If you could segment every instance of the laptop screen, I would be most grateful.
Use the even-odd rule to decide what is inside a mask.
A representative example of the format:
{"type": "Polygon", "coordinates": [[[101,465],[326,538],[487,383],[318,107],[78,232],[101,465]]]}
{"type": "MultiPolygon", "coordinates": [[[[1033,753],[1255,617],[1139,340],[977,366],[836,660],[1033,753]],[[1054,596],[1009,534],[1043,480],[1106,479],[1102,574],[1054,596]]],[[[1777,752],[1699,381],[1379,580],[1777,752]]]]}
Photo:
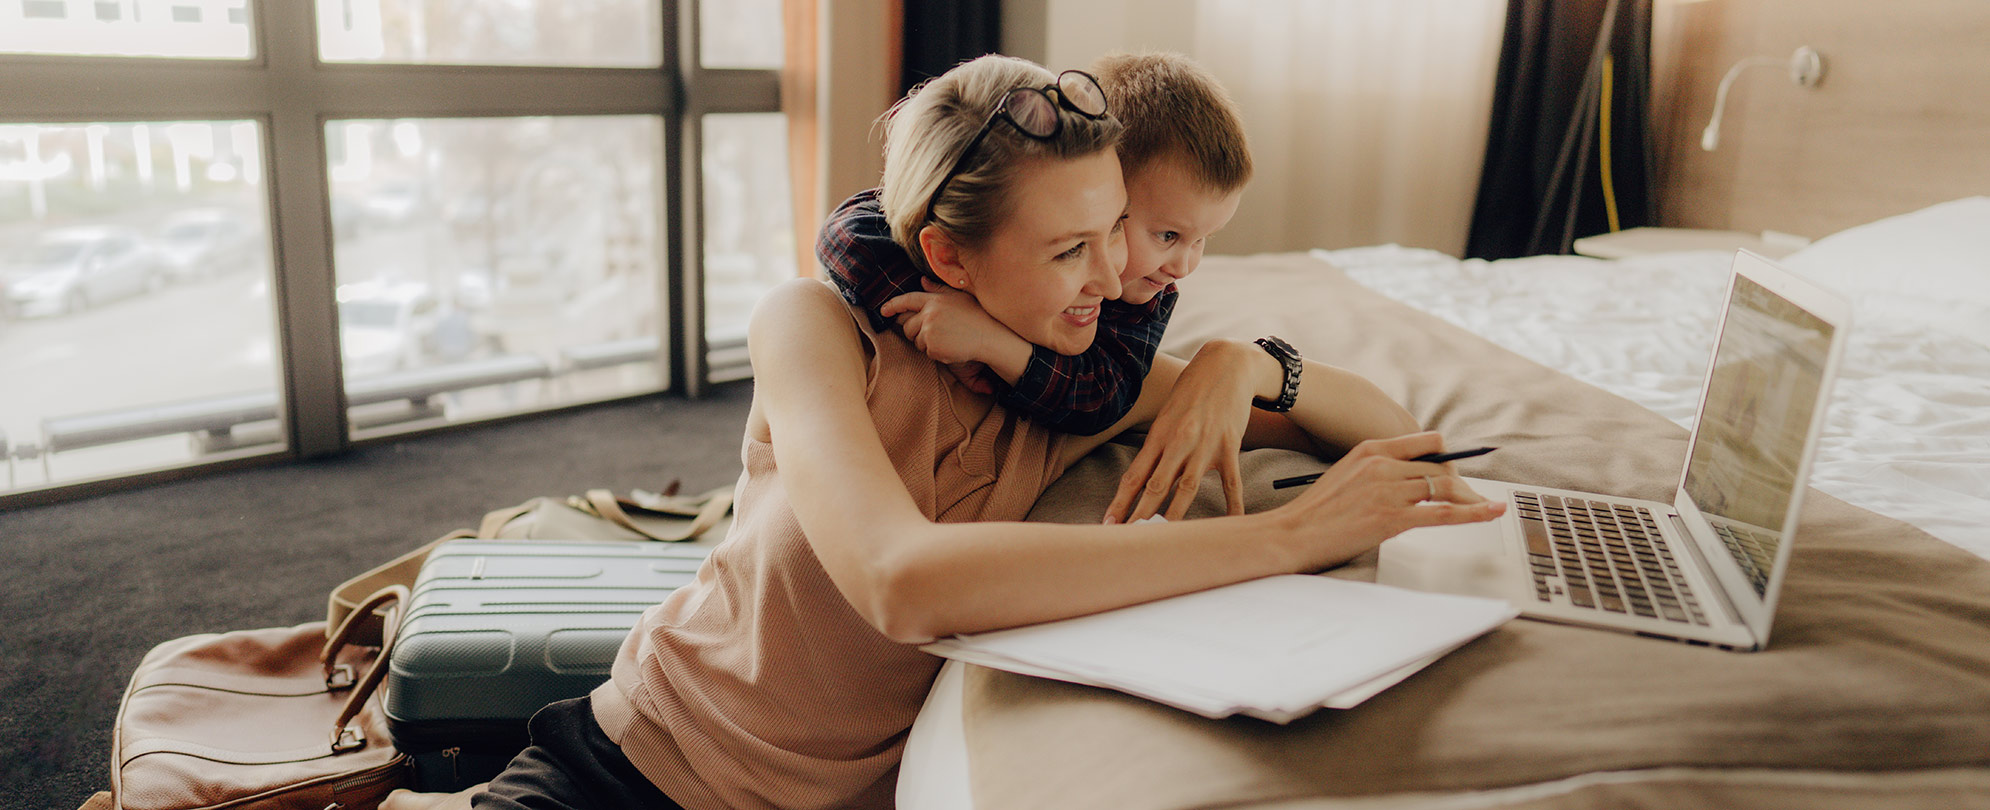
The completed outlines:
{"type": "Polygon", "coordinates": [[[1744,275],[1737,275],[1717,345],[1684,478],[1684,489],[1749,576],[1758,596],[1763,595],[1784,529],[1783,523],[1801,478],[1799,473],[1832,346],[1833,326],[1744,275]]]}

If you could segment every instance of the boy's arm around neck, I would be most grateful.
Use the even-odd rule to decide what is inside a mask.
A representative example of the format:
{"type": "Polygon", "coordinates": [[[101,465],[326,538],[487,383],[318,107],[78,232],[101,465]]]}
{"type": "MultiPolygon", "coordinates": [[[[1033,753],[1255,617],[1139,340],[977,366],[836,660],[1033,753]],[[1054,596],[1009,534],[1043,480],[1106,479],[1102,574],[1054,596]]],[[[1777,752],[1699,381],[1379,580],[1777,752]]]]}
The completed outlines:
{"type": "Polygon", "coordinates": [[[1094,342],[1084,353],[1067,357],[1037,346],[1023,374],[999,399],[1007,407],[1024,412],[1056,430],[1089,437],[1109,428],[1126,416],[1137,402],[1178,295],[1174,289],[1168,289],[1147,305],[1132,306],[1106,301],[1094,342]]]}

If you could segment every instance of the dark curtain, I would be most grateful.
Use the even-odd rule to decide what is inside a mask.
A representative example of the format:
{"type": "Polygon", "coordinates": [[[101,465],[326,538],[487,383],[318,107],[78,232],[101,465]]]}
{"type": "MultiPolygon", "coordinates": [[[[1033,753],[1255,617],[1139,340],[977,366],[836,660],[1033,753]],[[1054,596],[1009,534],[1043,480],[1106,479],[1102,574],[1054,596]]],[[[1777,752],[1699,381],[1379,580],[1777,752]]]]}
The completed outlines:
{"type": "Polygon", "coordinates": [[[903,0],[902,55],[899,96],[920,82],[943,73],[960,63],[999,50],[1001,30],[1000,17],[1000,0],[903,0]]]}
{"type": "Polygon", "coordinates": [[[1574,238],[1611,231],[1613,202],[1617,229],[1652,224],[1655,217],[1652,147],[1649,132],[1649,65],[1652,0],[1510,0],[1498,70],[1486,155],[1466,255],[1487,259],[1569,251],[1574,238]],[[1602,136],[1605,79],[1609,83],[1607,151],[1602,136]],[[1606,150],[1610,168],[1607,190],[1602,169],[1606,150]]]}

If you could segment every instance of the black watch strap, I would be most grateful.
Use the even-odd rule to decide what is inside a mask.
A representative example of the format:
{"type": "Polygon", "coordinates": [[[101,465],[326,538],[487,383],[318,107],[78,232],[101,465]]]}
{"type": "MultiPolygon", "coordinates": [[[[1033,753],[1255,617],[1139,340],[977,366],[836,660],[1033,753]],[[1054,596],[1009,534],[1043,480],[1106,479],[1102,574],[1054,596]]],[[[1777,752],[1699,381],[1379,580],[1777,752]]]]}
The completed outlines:
{"type": "Polygon", "coordinates": [[[1303,364],[1299,352],[1287,342],[1275,336],[1267,336],[1254,340],[1256,344],[1281,363],[1283,370],[1283,382],[1279,398],[1273,402],[1258,397],[1253,399],[1254,406],[1270,412],[1289,412],[1296,403],[1303,364]]]}

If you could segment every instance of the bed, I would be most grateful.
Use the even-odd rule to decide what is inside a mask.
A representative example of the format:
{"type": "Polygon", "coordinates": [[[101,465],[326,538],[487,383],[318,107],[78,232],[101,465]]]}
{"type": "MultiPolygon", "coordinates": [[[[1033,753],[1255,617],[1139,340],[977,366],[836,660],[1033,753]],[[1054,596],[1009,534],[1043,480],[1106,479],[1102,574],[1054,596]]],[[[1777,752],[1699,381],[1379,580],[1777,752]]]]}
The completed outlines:
{"type": "MultiPolygon", "coordinates": [[[[1990,198],[1975,196],[1855,227],[1820,240],[1779,263],[1855,299],[1854,324],[1769,650],[1742,655],[1520,620],[1476,641],[1360,707],[1278,726],[1247,719],[1207,721],[1116,693],[949,663],[912,731],[900,777],[899,805],[910,808],[1187,807],[1990,807],[1990,198]]],[[[1185,288],[1163,350],[1185,355],[1207,338],[1281,334],[1309,355],[1364,372],[1455,443],[1499,444],[1501,452],[1460,465],[1465,475],[1663,498],[1675,482],[1731,256],[1676,252],[1609,261],[1556,255],[1485,263],[1390,245],[1346,250],[1209,258],[1185,288]]],[[[1083,461],[1046,493],[1032,520],[1095,521],[1134,449],[1114,443],[1083,461]]],[[[1253,451],[1243,460],[1249,508],[1269,508],[1292,494],[1263,485],[1272,478],[1317,469],[1317,462],[1283,451],[1253,451]]],[[[1372,580],[1374,554],[1327,574],[1372,580]]],[[[1211,477],[1190,516],[1220,512],[1211,477]]]]}

